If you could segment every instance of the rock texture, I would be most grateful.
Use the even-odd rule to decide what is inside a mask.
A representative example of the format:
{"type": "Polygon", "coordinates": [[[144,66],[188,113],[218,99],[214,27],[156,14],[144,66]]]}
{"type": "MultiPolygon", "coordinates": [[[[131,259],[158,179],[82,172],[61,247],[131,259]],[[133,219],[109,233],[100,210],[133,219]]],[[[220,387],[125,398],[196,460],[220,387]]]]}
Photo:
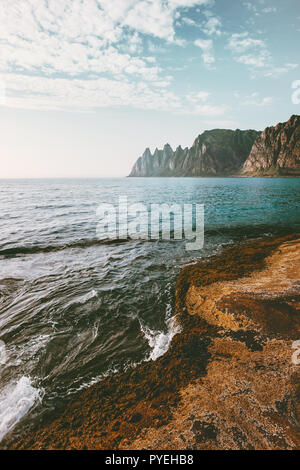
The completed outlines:
{"type": "Polygon", "coordinates": [[[300,176],[300,116],[293,115],[286,123],[280,123],[273,127],[266,128],[259,138],[258,137],[253,146],[250,154],[243,167],[243,174],[253,176],[300,176]]]}
{"type": "Polygon", "coordinates": [[[206,131],[197,137],[192,147],[183,149],[180,145],[174,152],[168,143],[162,150],[156,149],[153,155],[148,147],[144,153],[136,162],[129,176],[134,177],[169,176],[226,176],[239,173],[242,169],[243,165],[249,154],[253,144],[260,133],[254,130],[248,130],[244,131],[238,130],[229,130],[215,129],[217,130],[206,131]]]}
{"type": "Polygon", "coordinates": [[[108,378],[72,398],[65,409],[27,434],[9,441],[9,435],[4,446],[16,449],[266,449],[300,449],[300,366],[292,363],[293,341],[300,339],[300,237],[291,235],[280,239],[266,238],[227,248],[222,254],[184,268],[180,274],[176,290],[176,316],[182,331],[175,336],[167,353],[156,361],[144,363],[120,375],[108,378]]]}
{"type": "MultiPolygon", "coordinates": [[[[181,401],[174,411],[170,422],[159,429],[145,429],[135,441],[130,443],[129,449],[182,449],[189,448],[210,450],[243,449],[300,449],[300,367],[292,363],[292,340],[300,338],[300,289],[299,285],[300,263],[300,239],[293,241],[286,241],[266,260],[264,269],[238,279],[228,273],[229,262],[217,281],[210,284],[205,275],[214,276],[213,264],[200,264],[184,270],[179,281],[180,304],[194,319],[200,318],[209,324],[218,327],[218,333],[210,337],[208,352],[210,356],[204,376],[200,377],[181,390],[181,401]]],[[[246,256],[250,258],[252,249],[248,246],[248,253],[244,252],[243,264],[246,256]]]]}

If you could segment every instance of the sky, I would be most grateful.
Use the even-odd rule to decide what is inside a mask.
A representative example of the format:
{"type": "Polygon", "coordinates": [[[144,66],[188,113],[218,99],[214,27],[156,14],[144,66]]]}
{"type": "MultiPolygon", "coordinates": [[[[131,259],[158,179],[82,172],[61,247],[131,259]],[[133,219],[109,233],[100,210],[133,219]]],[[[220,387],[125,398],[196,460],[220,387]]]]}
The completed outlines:
{"type": "Polygon", "coordinates": [[[267,126],[286,121],[292,114],[300,114],[300,101],[291,98],[300,85],[300,0],[133,0],[1,0],[0,13],[0,121],[1,125],[0,178],[55,177],[113,177],[126,176],[137,159],[147,146],[153,151],[168,142],[173,148],[191,146],[196,137],[206,129],[222,128],[263,130],[267,126]]]}

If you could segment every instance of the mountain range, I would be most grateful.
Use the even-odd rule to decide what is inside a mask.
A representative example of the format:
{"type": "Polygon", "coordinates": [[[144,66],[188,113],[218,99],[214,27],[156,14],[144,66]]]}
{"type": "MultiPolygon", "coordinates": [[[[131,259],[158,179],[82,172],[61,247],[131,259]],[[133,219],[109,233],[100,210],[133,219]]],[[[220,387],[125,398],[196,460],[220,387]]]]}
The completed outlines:
{"type": "Polygon", "coordinates": [[[179,145],[175,151],[167,143],[162,150],[156,148],[153,155],[148,147],[141,157],[135,163],[129,176],[134,177],[191,177],[224,176],[300,176],[300,116],[294,115],[287,122],[278,124],[273,127],[266,128],[263,132],[254,130],[233,130],[217,129],[206,131],[198,136],[191,147],[183,148],[179,145]]]}

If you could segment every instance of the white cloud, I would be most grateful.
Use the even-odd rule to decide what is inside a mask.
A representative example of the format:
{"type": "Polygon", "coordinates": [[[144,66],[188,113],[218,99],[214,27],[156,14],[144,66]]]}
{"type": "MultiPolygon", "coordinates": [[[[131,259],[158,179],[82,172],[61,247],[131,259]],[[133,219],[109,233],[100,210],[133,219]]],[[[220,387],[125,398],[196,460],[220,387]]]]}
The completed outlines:
{"type": "Polygon", "coordinates": [[[237,62],[239,62],[245,65],[256,68],[261,68],[266,67],[267,64],[270,57],[269,53],[266,51],[261,51],[261,53],[256,56],[255,54],[244,54],[236,58],[237,62]]]}
{"type": "Polygon", "coordinates": [[[256,6],[249,2],[244,2],[244,6],[250,11],[256,12],[257,10],[256,6]]]}
{"type": "Polygon", "coordinates": [[[181,20],[181,22],[188,25],[189,26],[199,26],[194,20],[188,17],[182,17],[181,20]]]}
{"type": "Polygon", "coordinates": [[[209,36],[213,36],[214,35],[219,36],[222,34],[221,29],[222,24],[220,19],[212,14],[210,10],[206,10],[203,12],[207,20],[203,21],[199,21],[197,22],[193,19],[189,17],[183,16],[179,19],[181,20],[177,22],[177,24],[181,24],[183,23],[189,26],[191,26],[201,28],[202,32],[209,36]]]}
{"type": "Polygon", "coordinates": [[[207,5],[211,6],[214,4],[214,0],[197,0],[199,1],[193,0],[167,0],[167,1],[171,8],[175,9],[180,7],[182,8],[186,8],[191,7],[197,5],[207,5]]]}
{"type": "Polygon", "coordinates": [[[275,7],[265,7],[267,8],[263,8],[262,11],[264,13],[275,13],[277,12],[277,8],[275,7]]]}
{"type": "Polygon", "coordinates": [[[249,37],[249,33],[245,32],[246,33],[236,33],[231,36],[229,40],[228,47],[234,54],[239,54],[244,53],[248,51],[266,51],[266,46],[263,40],[258,39],[254,39],[249,37]]]}
{"type": "Polygon", "coordinates": [[[250,95],[246,97],[246,98],[241,104],[245,106],[252,106],[263,107],[269,105],[273,103],[273,98],[271,97],[265,97],[261,99],[259,97],[259,93],[255,92],[250,95]]]}
{"type": "Polygon", "coordinates": [[[264,76],[266,77],[273,78],[279,78],[279,77],[288,73],[293,70],[294,70],[299,67],[299,64],[293,63],[287,63],[280,67],[274,67],[276,66],[271,67],[264,72],[264,76]]]}
{"type": "Polygon", "coordinates": [[[229,112],[229,107],[223,105],[215,104],[210,102],[211,94],[210,92],[201,90],[202,91],[192,92],[186,95],[185,99],[187,103],[186,108],[181,112],[186,113],[195,114],[195,115],[211,117],[224,115],[228,110],[229,112]]]}
{"type": "Polygon", "coordinates": [[[10,0],[2,2],[0,10],[0,45],[1,49],[0,62],[0,71],[8,89],[8,106],[37,107],[67,108],[71,106],[86,107],[108,106],[116,104],[122,104],[145,108],[172,109],[178,107],[181,100],[168,90],[171,80],[158,65],[154,57],[147,55],[144,42],[151,37],[161,42],[185,45],[184,40],[175,36],[174,21],[186,8],[212,4],[211,0],[72,0],[71,2],[59,0],[10,0]]]}
{"type": "Polygon", "coordinates": [[[248,2],[244,2],[244,5],[248,10],[253,12],[256,16],[260,16],[262,13],[267,14],[271,13],[275,13],[277,12],[277,8],[273,6],[274,7],[263,7],[257,6],[252,3],[248,2]]]}
{"type": "Polygon", "coordinates": [[[205,65],[209,68],[210,68],[215,61],[215,59],[213,51],[213,41],[210,39],[198,39],[193,43],[202,50],[202,58],[205,65]]]}
{"type": "Polygon", "coordinates": [[[225,114],[229,109],[227,106],[219,105],[197,104],[192,111],[193,114],[205,116],[220,116],[225,114]]]}
{"type": "Polygon", "coordinates": [[[179,108],[181,105],[180,99],[172,93],[165,90],[161,92],[160,87],[164,88],[169,83],[159,82],[155,83],[150,87],[148,83],[143,81],[138,81],[134,84],[128,80],[122,80],[102,78],[98,78],[86,80],[78,79],[69,80],[66,78],[54,78],[35,76],[29,76],[11,73],[0,75],[3,82],[7,84],[5,105],[9,107],[40,109],[47,109],[70,110],[75,108],[81,110],[89,110],[94,108],[121,105],[127,106],[131,105],[137,108],[148,109],[170,110],[179,108]]]}
{"type": "Polygon", "coordinates": [[[75,79],[71,81],[66,78],[53,78],[10,73],[0,75],[0,82],[9,84],[6,90],[5,106],[16,108],[62,110],[68,111],[75,110],[89,112],[97,108],[102,108],[110,106],[133,106],[138,109],[172,111],[177,114],[190,114],[209,117],[222,116],[230,109],[226,106],[207,102],[212,93],[205,91],[199,91],[179,97],[165,88],[169,85],[169,81],[150,84],[144,81],[133,83],[129,80],[115,80],[104,78],[96,78],[87,80],[75,79]]]}
{"type": "Polygon", "coordinates": [[[211,95],[211,93],[206,91],[198,91],[200,92],[190,93],[186,96],[188,100],[193,103],[204,102],[206,102],[211,95]]]}
{"type": "Polygon", "coordinates": [[[174,21],[177,15],[177,10],[183,8],[188,8],[197,5],[210,5],[212,0],[98,0],[102,7],[111,15],[114,20],[122,25],[128,26],[142,33],[148,34],[171,42],[175,40],[174,21]]]}
{"type": "Polygon", "coordinates": [[[219,36],[222,34],[221,31],[221,22],[217,17],[211,16],[204,25],[203,30],[203,32],[210,36],[215,35],[219,36]]]}
{"type": "Polygon", "coordinates": [[[211,117],[215,117],[222,116],[230,110],[231,109],[227,106],[223,105],[205,104],[193,103],[192,106],[184,108],[178,109],[177,114],[191,114],[200,116],[211,117]]]}
{"type": "MultiPolygon", "coordinates": [[[[154,66],[149,66],[143,59],[124,53],[118,45],[124,37],[133,54],[140,41],[138,33],[134,31],[129,37],[127,30],[125,37],[122,28],[113,21],[114,10],[101,10],[99,2],[95,0],[75,0],[71,3],[54,0],[49,0],[48,4],[42,0],[13,0],[0,10],[0,21],[1,25],[0,36],[1,49],[0,66],[1,71],[18,71],[41,73],[48,76],[55,74],[66,74],[74,76],[86,73],[109,73],[116,74],[125,73],[141,75],[151,80],[158,78],[158,68],[154,66]]],[[[124,5],[133,1],[123,0],[124,4],[119,13],[124,10],[124,5]]],[[[111,5],[116,2],[112,0],[111,5]]]]}
{"type": "Polygon", "coordinates": [[[232,34],[228,42],[227,47],[232,52],[234,60],[239,63],[246,65],[250,70],[252,74],[252,79],[259,75],[271,78],[277,78],[297,68],[299,64],[293,63],[287,63],[279,67],[274,64],[272,56],[269,51],[267,45],[263,40],[250,37],[248,32],[243,33],[238,33],[232,34]]]}

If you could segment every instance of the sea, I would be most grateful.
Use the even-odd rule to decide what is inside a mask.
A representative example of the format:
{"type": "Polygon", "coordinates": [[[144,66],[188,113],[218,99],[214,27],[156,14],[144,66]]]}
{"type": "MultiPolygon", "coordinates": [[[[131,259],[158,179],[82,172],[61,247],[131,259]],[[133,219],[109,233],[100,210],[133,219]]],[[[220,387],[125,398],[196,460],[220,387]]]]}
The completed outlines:
{"type": "MultiPolygon", "coordinates": [[[[6,443],[63,409],[74,394],[102,381],[110,375],[118,374],[145,361],[155,361],[166,352],[174,335],[181,329],[174,317],[174,294],[177,276],[183,267],[221,252],[228,245],[260,237],[300,232],[300,178],[94,178],[88,179],[0,179],[0,448],[4,437],[6,443]],[[117,212],[120,198],[126,197],[129,205],[139,203],[150,209],[151,204],[199,205],[204,207],[204,242],[199,249],[187,250],[186,240],[176,239],[171,229],[170,239],[134,238],[124,237],[99,237],[99,206],[108,205],[115,207],[117,212]]],[[[115,217],[118,228],[124,222],[115,217]]]]}

